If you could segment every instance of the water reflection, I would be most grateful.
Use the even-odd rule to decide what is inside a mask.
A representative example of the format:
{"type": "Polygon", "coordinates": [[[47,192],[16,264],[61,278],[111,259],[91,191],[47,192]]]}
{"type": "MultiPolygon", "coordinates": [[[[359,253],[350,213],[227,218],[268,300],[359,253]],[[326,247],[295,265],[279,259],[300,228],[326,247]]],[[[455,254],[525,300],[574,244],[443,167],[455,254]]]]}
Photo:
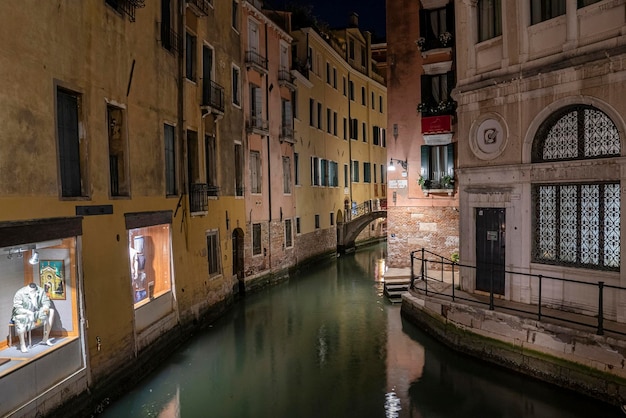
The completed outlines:
{"type": "Polygon", "coordinates": [[[299,417],[428,417],[559,417],[616,416],[614,409],[479,363],[446,349],[401,319],[399,306],[392,306],[382,297],[380,276],[384,270],[385,246],[372,247],[321,266],[308,269],[289,282],[248,297],[239,303],[209,330],[199,334],[139,387],[107,409],[104,417],[229,417],[299,417]]]}

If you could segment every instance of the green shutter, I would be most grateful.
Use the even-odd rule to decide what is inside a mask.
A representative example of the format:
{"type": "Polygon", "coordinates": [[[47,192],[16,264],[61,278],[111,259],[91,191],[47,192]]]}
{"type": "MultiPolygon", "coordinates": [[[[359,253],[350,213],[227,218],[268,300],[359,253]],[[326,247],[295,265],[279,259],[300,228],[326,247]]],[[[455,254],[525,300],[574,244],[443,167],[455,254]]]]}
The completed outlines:
{"type": "Polygon", "coordinates": [[[426,180],[430,180],[431,175],[430,174],[430,146],[426,145],[421,145],[421,169],[420,173],[422,177],[426,180]]]}
{"type": "Polygon", "coordinates": [[[451,143],[446,146],[447,150],[447,167],[446,174],[450,175],[450,176],[454,177],[454,171],[455,167],[454,160],[454,143],[451,143]]]}

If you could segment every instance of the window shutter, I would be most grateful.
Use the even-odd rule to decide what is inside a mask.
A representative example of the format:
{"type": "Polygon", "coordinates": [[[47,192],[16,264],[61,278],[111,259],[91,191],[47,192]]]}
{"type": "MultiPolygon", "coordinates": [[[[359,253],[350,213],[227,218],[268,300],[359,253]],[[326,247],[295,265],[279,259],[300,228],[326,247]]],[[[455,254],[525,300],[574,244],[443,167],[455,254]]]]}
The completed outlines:
{"type": "Polygon", "coordinates": [[[454,15],[454,2],[449,2],[446,6],[446,29],[444,29],[452,34],[453,34],[453,42],[455,41],[454,36],[454,15]]]}
{"type": "Polygon", "coordinates": [[[425,40],[427,37],[427,24],[428,26],[427,18],[428,14],[426,10],[422,9],[419,12],[419,19],[420,37],[423,37],[425,40]]]}
{"type": "Polygon", "coordinates": [[[450,93],[451,93],[456,84],[456,76],[455,71],[451,71],[447,73],[447,81],[448,97],[450,97],[450,93]]]}
{"type": "Polygon", "coordinates": [[[432,86],[431,77],[428,75],[421,75],[421,102],[424,103],[428,103],[432,101],[432,86]]]}
{"type": "Polygon", "coordinates": [[[421,145],[421,176],[426,180],[430,180],[431,176],[430,169],[430,146],[426,145],[421,145]]]}
{"type": "Polygon", "coordinates": [[[454,143],[449,143],[451,144],[446,145],[447,150],[446,151],[446,158],[447,156],[446,163],[446,174],[452,176],[454,176],[454,171],[455,167],[454,160],[455,162],[454,151],[454,143]]]}

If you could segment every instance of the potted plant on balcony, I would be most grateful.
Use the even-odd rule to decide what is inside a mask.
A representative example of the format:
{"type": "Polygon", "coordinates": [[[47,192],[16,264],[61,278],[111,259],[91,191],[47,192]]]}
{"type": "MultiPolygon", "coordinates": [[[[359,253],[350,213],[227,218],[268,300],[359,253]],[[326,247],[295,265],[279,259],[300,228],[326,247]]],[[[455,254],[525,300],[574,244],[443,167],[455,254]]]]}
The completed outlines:
{"type": "Polygon", "coordinates": [[[426,39],[423,37],[419,37],[415,42],[421,52],[425,51],[425,49],[426,39]]]}
{"type": "Polygon", "coordinates": [[[422,190],[426,196],[427,196],[432,186],[432,181],[420,175],[417,181],[420,186],[421,186],[422,190]]]}
{"type": "Polygon", "coordinates": [[[442,177],[440,182],[443,188],[449,189],[455,187],[453,186],[454,180],[453,176],[447,174],[442,177]]]}
{"type": "Polygon", "coordinates": [[[453,37],[451,33],[447,31],[442,33],[439,36],[439,40],[443,47],[447,47],[451,42],[453,37]]]}

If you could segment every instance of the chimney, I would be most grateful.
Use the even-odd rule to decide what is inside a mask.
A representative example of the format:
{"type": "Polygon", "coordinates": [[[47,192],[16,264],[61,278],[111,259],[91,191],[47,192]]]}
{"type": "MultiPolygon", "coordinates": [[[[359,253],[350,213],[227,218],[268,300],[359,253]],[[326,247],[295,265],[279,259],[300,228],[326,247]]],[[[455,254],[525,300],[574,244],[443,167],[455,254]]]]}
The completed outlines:
{"type": "Polygon", "coordinates": [[[352,12],[349,18],[349,24],[348,26],[352,28],[358,28],[359,24],[358,23],[358,15],[356,12],[352,12]]]}

